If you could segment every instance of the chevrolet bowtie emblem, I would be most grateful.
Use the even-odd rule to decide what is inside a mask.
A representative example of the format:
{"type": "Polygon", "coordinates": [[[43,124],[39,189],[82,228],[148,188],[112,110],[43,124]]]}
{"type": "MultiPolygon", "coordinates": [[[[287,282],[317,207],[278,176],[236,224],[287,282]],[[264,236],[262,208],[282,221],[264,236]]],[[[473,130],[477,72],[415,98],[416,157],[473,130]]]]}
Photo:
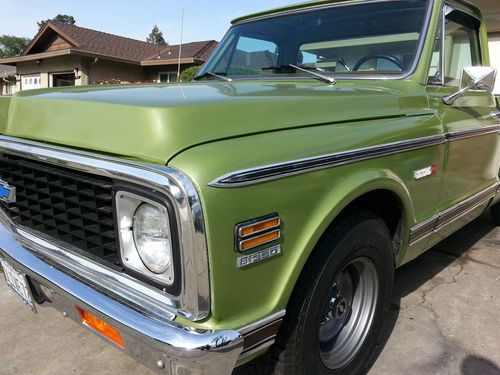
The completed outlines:
{"type": "Polygon", "coordinates": [[[6,182],[2,180],[0,180],[0,201],[4,202],[8,204],[15,203],[16,201],[16,188],[12,186],[11,186],[6,182]]]}

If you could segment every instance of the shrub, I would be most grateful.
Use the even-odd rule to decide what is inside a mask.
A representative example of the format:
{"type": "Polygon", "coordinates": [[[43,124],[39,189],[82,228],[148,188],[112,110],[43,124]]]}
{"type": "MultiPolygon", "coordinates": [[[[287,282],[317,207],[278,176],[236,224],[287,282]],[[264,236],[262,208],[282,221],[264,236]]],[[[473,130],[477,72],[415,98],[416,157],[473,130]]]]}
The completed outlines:
{"type": "Polygon", "coordinates": [[[181,80],[181,82],[191,82],[198,73],[200,70],[202,66],[193,66],[188,68],[183,71],[180,78],[181,80]]]}

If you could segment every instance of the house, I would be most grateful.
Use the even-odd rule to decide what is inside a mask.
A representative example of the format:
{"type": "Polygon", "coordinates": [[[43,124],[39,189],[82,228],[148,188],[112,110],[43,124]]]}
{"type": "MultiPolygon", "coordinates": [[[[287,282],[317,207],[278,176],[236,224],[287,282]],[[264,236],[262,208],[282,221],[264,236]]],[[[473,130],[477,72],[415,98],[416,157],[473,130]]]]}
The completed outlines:
{"type": "Polygon", "coordinates": [[[500,95],[500,32],[495,35],[491,35],[489,39],[489,45],[491,61],[492,66],[496,67],[498,71],[496,84],[495,89],[495,94],[500,95]]]}
{"type": "Polygon", "coordinates": [[[497,76],[497,83],[495,89],[495,94],[500,94],[500,7],[497,0],[473,0],[473,3],[480,7],[484,15],[488,30],[488,34],[490,55],[491,65],[497,68],[499,72],[497,76]]]}
{"type": "Polygon", "coordinates": [[[189,43],[182,45],[163,46],[72,25],[47,22],[24,50],[21,55],[0,60],[1,64],[9,65],[17,68],[17,90],[65,86],[76,86],[105,83],[138,82],[176,82],[179,63],[182,71],[190,66],[203,64],[219,43],[213,40],[189,43]]]}
{"type": "Polygon", "coordinates": [[[12,66],[6,65],[0,65],[0,95],[10,95],[15,92],[16,80],[16,68],[12,66]]]}

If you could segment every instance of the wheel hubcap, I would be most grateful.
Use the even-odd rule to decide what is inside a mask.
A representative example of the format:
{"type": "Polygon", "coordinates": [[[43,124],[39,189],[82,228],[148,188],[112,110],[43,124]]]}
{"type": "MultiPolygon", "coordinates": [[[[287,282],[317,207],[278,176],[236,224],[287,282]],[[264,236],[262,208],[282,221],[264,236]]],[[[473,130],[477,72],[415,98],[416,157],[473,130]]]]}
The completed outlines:
{"type": "Polygon", "coordinates": [[[379,284],[377,271],[372,261],[367,258],[357,258],[351,262],[340,272],[335,276],[331,292],[325,303],[319,329],[319,342],[321,359],[326,366],[331,369],[339,369],[346,366],[357,355],[369,332],[374,318],[378,296],[379,284]]]}

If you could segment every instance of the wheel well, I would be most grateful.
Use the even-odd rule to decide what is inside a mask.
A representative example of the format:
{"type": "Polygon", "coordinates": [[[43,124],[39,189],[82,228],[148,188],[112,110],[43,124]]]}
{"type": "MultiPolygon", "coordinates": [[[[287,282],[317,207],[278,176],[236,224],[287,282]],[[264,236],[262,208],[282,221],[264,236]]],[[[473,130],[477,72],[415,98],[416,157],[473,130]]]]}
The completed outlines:
{"type": "Polygon", "coordinates": [[[352,202],[342,211],[341,215],[354,211],[365,210],[375,213],[384,220],[393,238],[397,235],[398,230],[402,222],[404,207],[399,197],[391,191],[387,190],[375,190],[359,197],[352,202]]]}
{"type": "Polygon", "coordinates": [[[335,225],[338,220],[345,216],[353,212],[366,211],[372,212],[381,218],[386,224],[393,241],[393,247],[394,261],[396,262],[402,248],[404,232],[404,219],[403,221],[404,206],[400,198],[394,192],[387,190],[374,190],[357,198],[348,205],[342,211],[330,225],[328,231],[335,225]]]}

